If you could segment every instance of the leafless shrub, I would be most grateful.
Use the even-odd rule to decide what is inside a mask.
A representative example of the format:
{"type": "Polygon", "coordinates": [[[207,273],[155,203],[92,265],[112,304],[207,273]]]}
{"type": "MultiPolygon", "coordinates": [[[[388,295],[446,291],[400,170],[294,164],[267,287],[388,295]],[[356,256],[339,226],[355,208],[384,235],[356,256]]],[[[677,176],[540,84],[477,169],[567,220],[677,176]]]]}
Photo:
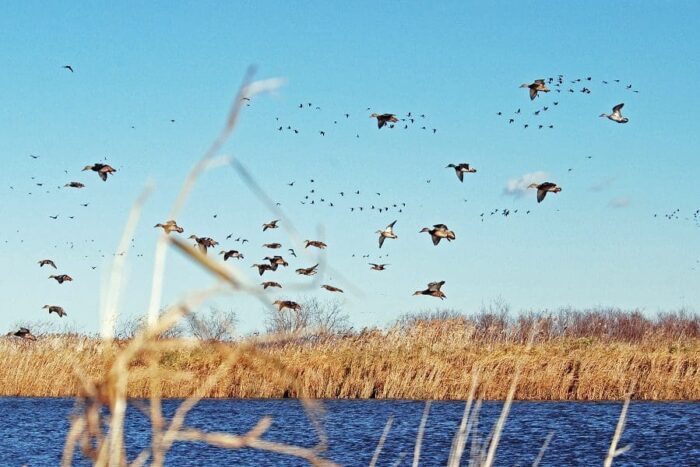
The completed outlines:
{"type": "Polygon", "coordinates": [[[234,332],[237,321],[236,313],[232,310],[226,311],[214,308],[211,308],[208,313],[192,314],[187,317],[188,330],[191,335],[196,338],[203,341],[214,341],[218,342],[225,341],[230,341],[235,338],[234,332]]]}
{"type": "Polygon", "coordinates": [[[269,333],[291,333],[305,330],[319,336],[327,336],[347,333],[351,329],[349,317],[343,310],[342,301],[336,299],[323,301],[314,297],[306,298],[300,302],[301,307],[299,311],[280,310],[268,310],[266,326],[269,333]]]}
{"type": "MultiPolygon", "coordinates": [[[[140,332],[148,327],[147,317],[143,316],[138,316],[128,317],[119,321],[116,328],[116,338],[124,340],[129,340],[135,337],[140,332]]],[[[178,324],[176,324],[162,332],[159,336],[160,339],[174,339],[182,337],[184,333],[182,327],[178,324]]],[[[159,316],[163,315],[165,311],[161,311],[159,316]]]]}
{"type": "Polygon", "coordinates": [[[481,310],[470,318],[476,327],[476,335],[480,340],[489,341],[498,341],[506,338],[510,322],[509,314],[510,310],[509,306],[501,298],[492,300],[488,305],[482,306],[481,310]]]}

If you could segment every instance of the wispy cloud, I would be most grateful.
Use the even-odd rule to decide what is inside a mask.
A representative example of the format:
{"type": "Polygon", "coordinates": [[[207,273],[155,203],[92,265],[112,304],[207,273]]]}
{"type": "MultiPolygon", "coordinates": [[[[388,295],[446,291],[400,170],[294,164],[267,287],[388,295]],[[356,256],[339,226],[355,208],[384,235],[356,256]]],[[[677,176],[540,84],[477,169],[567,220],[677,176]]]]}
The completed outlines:
{"type": "Polygon", "coordinates": [[[609,205],[610,207],[615,208],[624,208],[628,207],[631,203],[630,197],[622,196],[610,200],[609,205]]]}
{"type": "Polygon", "coordinates": [[[600,192],[608,189],[613,185],[614,179],[615,178],[609,177],[602,180],[601,180],[589,187],[589,190],[595,192],[600,192]]]}
{"type": "Polygon", "coordinates": [[[512,196],[516,198],[522,198],[528,191],[528,186],[533,183],[540,183],[544,181],[548,178],[548,173],[541,171],[536,172],[527,173],[517,178],[513,178],[507,181],[506,186],[503,191],[504,195],[512,196]]]}

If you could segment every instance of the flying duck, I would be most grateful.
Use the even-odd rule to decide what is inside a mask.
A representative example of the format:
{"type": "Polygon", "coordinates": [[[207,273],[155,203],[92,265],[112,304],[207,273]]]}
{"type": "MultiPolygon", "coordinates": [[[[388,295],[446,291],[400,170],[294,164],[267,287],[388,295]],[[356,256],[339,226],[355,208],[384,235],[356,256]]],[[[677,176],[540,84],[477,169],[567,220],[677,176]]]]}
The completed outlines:
{"type": "Polygon", "coordinates": [[[230,258],[240,259],[244,259],[244,258],[243,254],[236,250],[231,250],[225,251],[221,250],[219,254],[223,254],[224,256],[224,261],[226,261],[230,258]]]}
{"type": "Polygon", "coordinates": [[[330,292],[334,292],[343,293],[345,292],[341,289],[330,285],[325,284],[320,286],[330,292]]]}
{"type": "Polygon", "coordinates": [[[169,234],[172,232],[183,233],[184,231],[183,227],[178,226],[176,220],[169,220],[164,223],[159,223],[154,226],[154,228],[158,228],[158,227],[162,228],[165,233],[169,234]]]}
{"type": "Polygon", "coordinates": [[[260,276],[262,276],[263,275],[265,271],[272,271],[276,270],[276,265],[274,268],[272,265],[265,263],[261,264],[254,264],[250,267],[257,267],[260,276]]]}
{"type": "Polygon", "coordinates": [[[393,231],[393,227],[397,221],[395,220],[387,226],[384,230],[379,230],[375,232],[379,235],[379,248],[383,247],[384,240],[387,238],[394,239],[398,239],[397,235],[393,231]]]}
{"type": "Polygon", "coordinates": [[[62,307],[53,305],[45,305],[41,308],[46,309],[48,309],[49,314],[54,313],[55,313],[60,317],[67,316],[67,314],[62,307]]]}
{"type": "Polygon", "coordinates": [[[563,189],[556,184],[551,182],[545,182],[538,184],[533,182],[528,188],[537,188],[537,198],[538,204],[542,202],[548,192],[558,193],[563,189]]]}
{"type": "Polygon", "coordinates": [[[297,274],[309,276],[314,275],[318,272],[317,269],[319,265],[320,264],[317,264],[313,266],[308,268],[300,268],[295,270],[297,274]]]}
{"type": "Polygon", "coordinates": [[[448,229],[448,227],[444,224],[435,224],[432,229],[426,227],[422,229],[419,233],[428,232],[431,236],[434,245],[437,246],[440,242],[440,240],[444,238],[450,241],[457,239],[454,232],[448,229]]]}
{"type": "Polygon", "coordinates": [[[529,88],[530,99],[533,100],[538,96],[538,92],[550,92],[545,83],[544,79],[537,79],[531,84],[523,84],[519,87],[524,88],[529,88]]]}
{"type": "Polygon", "coordinates": [[[417,291],[412,295],[424,295],[431,296],[442,299],[446,298],[446,296],[440,289],[445,284],[445,280],[437,282],[432,282],[428,284],[426,289],[421,291],[417,291]]]}
{"type": "Polygon", "coordinates": [[[373,270],[382,271],[386,269],[386,266],[388,266],[388,264],[383,264],[367,263],[372,267],[369,269],[373,270]]]}
{"type": "Polygon", "coordinates": [[[196,243],[195,245],[202,253],[206,255],[208,248],[213,248],[218,245],[218,242],[208,237],[198,237],[195,235],[191,235],[188,239],[194,239],[196,243]]]}
{"type": "Polygon", "coordinates": [[[72,181],[64,185],[64,187],[76,188],[80,189],[85,187],[84,183],[72,181]]]}
{"type": "Polygon", "coordinates": [[[58,269],[57,268],[55,264],[52,260],[48,259],[45,259],[38,261],[39,266],[42,267],[46,265],[53,267],[54,269],[58,269]]]}
{"type": "Polygon", "coordinates": [[[13,333],[11,332],[7,334],[9,335],[32,341],[36,341],[37,339],[31,332],[30,330],[24,327],[20,327],[19,330],[13,333]]]}
{"type": "Polygon", "coordinates": [[[477,170],[466,163],[461,163],[456,165],[454,164],[450,164],[445,168],[453,168],[455,171],[457,176],[462,183],[463,181],[464,173],[476,173],[477,170]]]}
{"type": "Polygon", "coordinates": [[[66,274],[61,274],[63,275],[53,275],[49,276],[49,279],[54,279],[60,284],[61,284],[66,281],[73,281],[72,277],[66,274]]]}
{"type": "Polygon", "coordinates": [[[263,232],[267,230],[268,229],[275,229],[279,227],[277,224],[280,221],[278,220],[274,220],[267,223],[266,223],[262,225],[263,229],[263,232]]]}
{"type": "Polygon", "coordinates": [[[277,266],[281,266],[286,267],[288,266],[288,262],[285,261],[282,256],[281,256],[275,255],[277,256],[269,257],[265,257],[264,260],[267,260],[273,268],[273,270],[277,270],[277,266]]]}
{"type": "Polygon", "coordinates": [[[398,122],[398,118],[393,114],[388,113],[380,114],[372,113],[369,118],[376,118],[377,120],[378,128],[380,129],[387,124],[387,122],[395,123],[398,122]]]}
{"type": "Polygon", "coordinates": [[[295,311],[300,311],[301,309],[301,305],[293,301],[285,300],[276,300],[276,301],[272,303],[278,307],[278,311],[282,311],[285,308],[295,311]]]}
{"type": "Polygon", "coordinates": [[[271,281],[261,282],[261,284],[265,290],[266,289],[269,287],[278,288],[282,288],[282,285],[277,282],[271,281]]]}
{"type": "Polygon", "coordinates": [[[626,123],[630,120],[627,118],[622,116],[621,111],[625,103],[621,103],[613,107],[613,111],[610,115],[604,113],[599,116],[601,117],[605,117],[615,122],[620,123],[626,123]]]}
{"type": "Polygon", "coordinates": [[[116,169],[107,164],[96,163],[92,165],[88,165],[83,168],[82,171],[88,171],[88,170],[96,172],[103,181],[107,181],[108,175],[116,172],[116,169]]]}
{"type": "Polygon", "coordinates": [[[281,248],[282,245],[279,243],[267,243],[262,245],[263,247],[271,249],[277,249],[281,248]]]}
{"type": "Polygon", "coordinates": [[[328,245],[321,241],[311,240],[305,240],[305,248],[308,248],[309,246],[314,247],[321,249],[325,249],[328,245]]]}

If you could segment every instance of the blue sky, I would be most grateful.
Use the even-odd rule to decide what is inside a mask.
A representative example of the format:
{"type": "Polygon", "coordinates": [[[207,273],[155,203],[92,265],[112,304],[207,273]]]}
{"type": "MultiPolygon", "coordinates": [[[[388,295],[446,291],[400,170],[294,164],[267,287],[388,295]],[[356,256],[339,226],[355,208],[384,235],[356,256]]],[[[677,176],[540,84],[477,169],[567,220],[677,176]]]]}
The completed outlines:
{"type": "MultiPolygon", "coordinates": [[[[0,315],[7,328],[20,321],[45,319],[42,304],[64,305],[71,325],[90,332],[98,329],[100,288],[132,202],[148,181],[155,183],[131,252],[123,314],[133,316],[147,308],[156,232],[151,226],[165,219],[182,180],[220,128],[247,65],[258,64],[258,78],[285,77],[288,82],[277,94],[255,98],[222,154],[236,155],[309,239],[323,228],[328,260],[364,292],[343,296],[352,321],[360,326],[387,323],[405,312],[443,306],[471,312],[497,298],[517,310],[597,306],[638,307],[650,313],[686,306],[696,310],[700,298],[699,229],[691,214],[700,207],[697,184],[699,38],[696,26],[698,3],[653,4],[596,2],[588,4],[444,2],[428,7],[424,2],[335,4],[327,2],[175,2],[72,5],[16,2],[0,19],[4,66],[0,76],[0,193],[0,254],[6,269],[0,287],[4,302],[0,315]],[[503,194],[508,181],[538,171],[564,188],[538,206],[532,192],[520,198],[503,194]],[[519,84],[563,73],[566,89],[590,85],[591,95],[552,92],[531,102],[519,84]],[[377,129],[367,110],[427,116],[410,129],[377,129]],[[419,228],[444,222],[458,234],[455,242],[434,247],[419,228]],[[57,286],[35,263],[48,256],[76,280],[57,286]],[[119,172],[106,183],[79,169],[106,157],[119,172]],[[445,280],[446,302],[410,295],[433,280],[445,280]],[[375,231],[396,219],[399,238],[378,251],[375,231]],[[631,122],[623,126],[597,117],[621,101],[631,122]],[[402,213],[350,212],[350,207],[407,203],[402,213]],[[479,170],[459,183],[447,163],[469,162],[479,170]],[[369,271],[362,254],[391,265],[385,272],[369,271]],[[334,202],[334,207],[301,205],[305,195],[334,202]],[[89,185],[83,190],[55,189],[73,179],[89,185]],[[495,208],[519,211],[509,216],[488,215],[495,208]],[[281,125],[297,128],[300,134],[276,130],[281,125]],[[679,219],[662,218],[677,208],[679,219]],[[589,84],[568,81],[591,76],[589,84]],[[313,102],[311,109],[297,109],[301,103],[313,102]],[[361,196],[338,197],[359,189],[361,196]],[[75,74],[60,68],[71,63],[75,74]]],[[[249,265],[270,253],[259,246],[266,242],[290,243],[281,229],[263,234],[259,225],[273,218],[229,168],[206,172],[178,221],[188,234],[209,235],[231,249],[240,245],[224,239],[228,233],[249,238],[242,269],[256,282],[249,265]]],[[[167,304],[212,280],[176,253],[170,252],[164,299],[167,304]]],[[[262,327],[265,313],[258,302],[242,297],[217,298],[213,305],[237,310],[243,331],[262,327]]],[[[313,264],[302,257],[269,280],[293,281],[293,269],[313,264]]],[[[279,293],[274,298],[300,299],[297,293],[279,293]]],[[[328,277],[324,282],[347,288],[342,281],[328,277]]],[[[325,299],[328,292],[308,292],[325,299]]]]}

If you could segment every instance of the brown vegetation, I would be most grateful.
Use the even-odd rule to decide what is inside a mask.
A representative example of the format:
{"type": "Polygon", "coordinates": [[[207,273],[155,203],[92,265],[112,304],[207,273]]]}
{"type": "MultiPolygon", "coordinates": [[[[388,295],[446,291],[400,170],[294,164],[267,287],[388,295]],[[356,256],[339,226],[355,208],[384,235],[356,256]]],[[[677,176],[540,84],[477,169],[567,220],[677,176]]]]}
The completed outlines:
{"type": "MultiPolygon", "coordinates": [[[[656,319],[646,319],[641,313],[604,310],[577,312],[568,309],[555,314],[524,314],[510,320],[506,314],[485,312],[470,318],[453,313],[440,312],[403,317],[387,331],[377,329],[349,332],[336,303],[326,309],[318,303],[311,302],[312,313],[298,316],[305,324],[318,323],[322,331],[259,343],[257,353],[267,358],[244,357],[202,396],[207,397],[467,399],[474,369],[481,369],[477,398],[505,399],[517,364],[521,365],[521,376],[514,398],[532,400],[620,400],[633,380],[637,383],[633,398],[648,400],[700,400],[700,317],[679,313],[659,315],[656,319]],[[328,315],[342,323],[341,333],[328,327],[328,315]],[[280,368],[298,383],[292,388],[280,368]],[[537,325],[530,350],[525,344],[537,325]]],[[[48,335],[31,344],[5,338],[0,344],[4,358],[0,362],[0,395],[47,396],[73,396],[83,394],[83,381],[100,379],[116,352],[106,350],[100,340],[72,335],[48,335]]],[[[219,367],[228,351],[251,344],[255,339],[225,342],[211,339],[208,327],[223,328],[210,317],[208,321],[200,321],[194,328],[201,338],[162,339],[164,347],[160,359],[162,397],[189,397],[209,374],[219,367]]],[[[131,362],[128,387],[129,397],[148,397],[150,388],[146,359],[138,357],[131,362]]],[[[286,313],[286,319],[271,317],[269,324],[272,331],[299,330],[292,313],[286,313]]],[[[128,339],[114,342],[115,351],[127,345],[128,339]]]]}

